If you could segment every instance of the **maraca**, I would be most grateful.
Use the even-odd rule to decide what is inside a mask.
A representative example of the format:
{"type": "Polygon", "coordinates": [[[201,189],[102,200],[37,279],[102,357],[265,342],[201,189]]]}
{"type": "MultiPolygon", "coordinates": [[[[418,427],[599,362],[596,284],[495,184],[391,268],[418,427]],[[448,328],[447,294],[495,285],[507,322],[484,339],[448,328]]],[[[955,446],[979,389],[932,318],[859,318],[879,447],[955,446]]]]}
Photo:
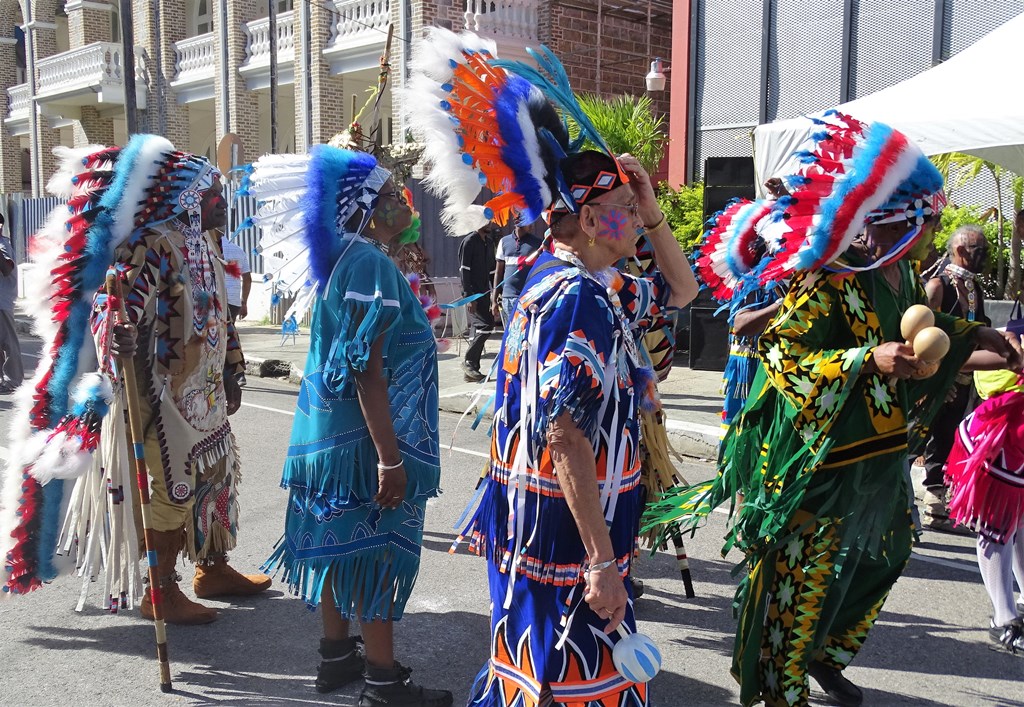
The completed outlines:
{"type": "Polygon", "coordinates": [[[936,373],[942,359],[949,352],[950,342],[948,335],[939,328],[933,326],[922,329],[913,340],[915,355],[925,364],[924,368],[918,370],[911,376],[915,379],[928,378],[936,373]]]}
{"type": "Polygon", "coordinates": [[[615,645],[612,653],[613,663],[616,669],[625,679],[635,683],[645,683],[649,681],[660,671],[662,660],[660,652],[648,636],[638,633],[629,633],[624,624],[620,624],[617,629],[620,639],[615,645]]]}
{"type": "Polygon", "coordinates": [[[912,345],[915,340],[918,333],[927,328],[934,327],[935,319],[933,311],[925,305],[920,304],[916,304],[909,307],[902,316],[901,323],[901,333],[908,346],[912,345]]]}
{"type": "Polygon", "coordinates": [[[901,333],[908,345],[913,347],[916,355],[926,366],[913,372],[912,378],[917,379],[928,378],[937,372],[939,363],[949,350],[949,340],[947,334],[933,325],[935,320],[933,311],[924,305],[914,304],[906,310],[901,320],[901,333]]]}

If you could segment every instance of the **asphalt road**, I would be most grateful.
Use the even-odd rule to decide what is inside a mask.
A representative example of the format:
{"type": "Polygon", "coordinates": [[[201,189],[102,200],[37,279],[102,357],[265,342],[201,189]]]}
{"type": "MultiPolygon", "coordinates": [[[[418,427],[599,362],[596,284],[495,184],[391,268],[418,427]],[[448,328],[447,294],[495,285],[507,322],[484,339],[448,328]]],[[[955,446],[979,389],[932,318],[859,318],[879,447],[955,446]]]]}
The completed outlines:
{"type": "MultiPolygon", "coordinates": [[[[43,705],[357,704],[358,687],[321,697],[312,688],[320,621],[277,581],[266,596],[232,603],[209,602],[220,609],[220,620],[205,627],[169,627],[169,645],[175,693],[159,693],[152,625],[131,612],[113,616],[92,605],[78,615],[73,609],[81,584],[77,577],[63,577],[29,596],[0,601],[0,704],[43,705]]],[[[990,651],[986,630],[990,609],[975,562],[971,539],[929,533],[892,593],[879,622],[848,676],[865,689],[867,705],[1024,705],[1024,658],[990,651]]],[[[488,437],[449,415],[442,416],[441,442],[455,444],[444,456],[444,495],[429,502],[421,576],[397,632],[398,656],[423,684],[454,690],[457,704],[464,704],[473,679],[486,659],[489,638],[484,561],[465,554],[449,555],[453,524],[468,501],[484,460],[488,437]]],[[[647,584],[648,594],[636,604],[642,627],[664,651],[664,669],[651,685],[654,706],[735,705],[739,693],[729,673],[733,621],[730,610],[734,586],[730,572],[738,556],[718,556],[726,516],[717,513],[688,545],[698,597],[686,601],[672,556],[643,557],[637,573],[647,584]]],[[[233,419],[244,459],[240,543],[231,563],[241,569],[255,572],[281,534],[286,493],[277,485],[296,395],[294,386],[251,377],[241,410],[233,419]]],[[[690,482],[712,475],[711,465],[694,461],[681,469],[690,482]]],[[[7,431],[10,419],[10,397],[0,398],[0,429],[7,431]]],[[[10,442],[0,432],[0,457],[5,457],[10,442]]],[[[26,362],[34,367],[32,342],[26,342],[26,362]]],[[[814,693],[814,703],[825,704],[819,691],[814,693]]]]}

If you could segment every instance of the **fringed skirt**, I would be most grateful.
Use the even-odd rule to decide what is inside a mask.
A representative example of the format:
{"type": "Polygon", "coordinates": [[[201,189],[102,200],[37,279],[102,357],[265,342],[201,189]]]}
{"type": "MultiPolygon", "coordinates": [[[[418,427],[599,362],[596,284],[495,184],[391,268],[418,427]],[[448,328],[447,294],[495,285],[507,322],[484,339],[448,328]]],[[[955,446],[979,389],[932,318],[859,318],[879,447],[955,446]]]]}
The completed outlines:
{"type": "Polygon", "coordinates": [[[950,518],[971,528],[992,542],[1003,544],[1012,539],[1024,520],[1024,394],[1012,390],[993,397],[983,403],[960,424],[946,467],[946,474],[950,487],[949,500],[950,518]]]}
{"type": "Polygon", "coordinates": [[[370,455],[345,453],[288,463],[283,483],[290,491],[284,534],[262,569],[271,575],[283,569],[283,578],[294,594],[302,598],[312,611],[319,605],[324,584],[330,578],[336,607],[346,619],[363,621],[400,619],[417,578],[420,560],[426,501],[437,494],[437,470],[406,457],[407,487],[404,502],[396,509],[383,509],[371,500],[376,493],[377,464],[361,464],[359,459],[370,459],[370,455]]]}

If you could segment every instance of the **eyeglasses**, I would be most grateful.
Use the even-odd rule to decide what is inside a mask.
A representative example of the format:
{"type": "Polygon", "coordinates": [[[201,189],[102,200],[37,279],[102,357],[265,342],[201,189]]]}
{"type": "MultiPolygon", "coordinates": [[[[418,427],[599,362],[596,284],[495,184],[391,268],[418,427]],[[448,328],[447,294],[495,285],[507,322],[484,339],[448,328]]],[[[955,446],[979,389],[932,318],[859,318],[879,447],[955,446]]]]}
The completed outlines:
{"type": "Polygon", "coordinates": [[[378,195],[380,197],[390,197],[404,203],[406,200],[405,194],[403,191],[395,190],[388,192],[379,192],[378,195]]]}
{"type": "Polygon", "coordinates": [[[631,216],[635,218],[638,216],[639,204],[637,203],[625,204],[606,202],[592,202],[588,205],[599,206],[606,206],[619,207],[627,210],[631,216]]]}

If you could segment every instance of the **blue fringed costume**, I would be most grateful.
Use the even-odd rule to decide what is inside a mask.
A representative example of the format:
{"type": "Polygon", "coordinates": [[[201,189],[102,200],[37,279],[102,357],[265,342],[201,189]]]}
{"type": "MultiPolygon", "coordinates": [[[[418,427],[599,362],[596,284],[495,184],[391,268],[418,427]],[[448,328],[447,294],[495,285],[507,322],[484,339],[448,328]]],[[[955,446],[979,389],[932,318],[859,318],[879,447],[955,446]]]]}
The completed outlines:
{"type": "MultiPolygon", "coordinates": [[[[548,423],[566,412],[593,443],[598,483],[620,576],[627,578],[642,508],[639,411],[646,381],[643,368],[627,350],[626,339],[638,340],[660,312],[668,293],[660,274],[647,280],[605,271],[608,282],[601,282],[564,263],[552,268],[553,256],[542,253],[510,321],[499,359],[490,470],[483,484],[480,505],[462,535],[470,539],[470,550],[488,559],[492,615],[491,658],[479,677],[469,704],[490,707],[545,704],[609,704],[624,707],[642,707],[647,704],[647,685],[629,682],[617,672],[610,657],[614,639],[603,633],[608,620],[595,614],[584,601],[584,574],[588,559],[579,531],[562,491],[546,443],[548,423]]],[[[635,632],[635,618],[629,604],[623,624],[635,632]]]]}
{"type": "Polygon", "coordinates": [[[348,235],[343,240],[355,239],[335,268],[323,293],[313,306],[310,348],[281,484],[290,491],[284,534],[266,568],[272,571],[283,567],[285,581],[312,608],[317,607],[326,576],[332,572],[334,596],[339,611],[350,620],[400,619],[418,573],[426,499],[437,495],[440,470],[437,437],[438,415],[436,345],[425,313],[406,279],[384,253],[361,237],[348,235]],[[372,501],[377,491],[378,458],[359,405],[353,374],[366,369],[373,341],[384,336],[384,366],[389,378],[388,391],[394,425],[408,480],[404,503],[395,510],[383,509],[372,501]]]}

